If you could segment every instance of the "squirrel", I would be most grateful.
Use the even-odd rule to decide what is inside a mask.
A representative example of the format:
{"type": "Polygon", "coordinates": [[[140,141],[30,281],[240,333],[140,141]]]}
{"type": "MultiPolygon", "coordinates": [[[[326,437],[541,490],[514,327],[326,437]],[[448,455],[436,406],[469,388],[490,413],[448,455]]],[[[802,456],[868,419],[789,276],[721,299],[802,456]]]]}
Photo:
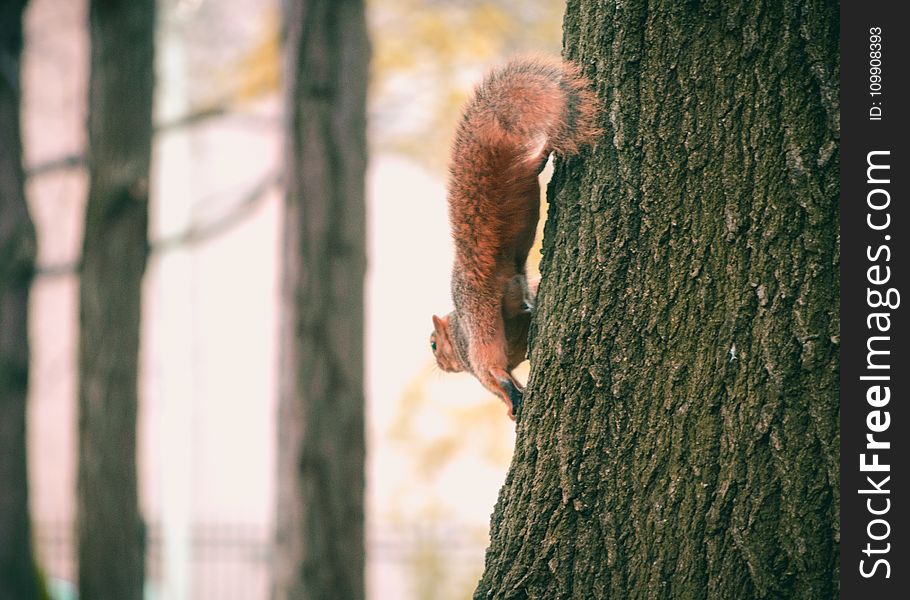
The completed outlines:
{"type": "Polygon", "coordinates": [[[508,408],[509,417],[515,420],[524,391],[510,371],[526,358],[527,337],[537,286],[527,282],[526,259],[535,239],[540,207],[539,175],[552,151],[564,156],[578,153],[582,147],[590,145],[601,131],[597,126],[598,99],[576,65],[567,61],[543,57],[516,58],[487,75],[466,106],[456,132],[449,167],[448,196],[449,215],[455,251],[451,282],[454,310],[444,317],[434,316],[430,344],[439,367],[446,372],[471,371],[484,386],[501,398],[508,408]]]}

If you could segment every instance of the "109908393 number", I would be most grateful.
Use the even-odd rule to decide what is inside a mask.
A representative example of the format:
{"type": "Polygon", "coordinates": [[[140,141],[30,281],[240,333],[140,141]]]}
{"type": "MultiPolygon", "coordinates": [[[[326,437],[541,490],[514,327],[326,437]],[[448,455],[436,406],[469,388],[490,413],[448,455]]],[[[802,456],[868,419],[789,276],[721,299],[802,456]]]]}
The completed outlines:
{"type": "Polygon", "coordinates": [[[869,115],[869,120],[881,120],[882,114],[882,104],[881,100],[882,92],[882,31],[881,27],[871,27],[869,31],[869,93],[872,100],[869,115]]]}

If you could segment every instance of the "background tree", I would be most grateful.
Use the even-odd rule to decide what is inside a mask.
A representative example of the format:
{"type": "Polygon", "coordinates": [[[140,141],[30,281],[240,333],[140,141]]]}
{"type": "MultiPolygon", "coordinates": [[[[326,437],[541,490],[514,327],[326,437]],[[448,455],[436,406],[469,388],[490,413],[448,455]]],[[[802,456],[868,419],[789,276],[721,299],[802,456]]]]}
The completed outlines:
{"type": "Polygon", "coordinates": [[[144,531],[138,505],[136,462],[137,376],[139,340],[141,285],[147,254],[148,189],[152,126],[152,98],[154,75],[154,0],[92,0],[90,7],[91,68],[89,88],[88,145],[89,189],[85,223],[80,289],[78,524],[80,599],[138,600],[142,598],[144,562],[144,531]]]}
{"type": "Polygon", "coordinates": [[[34,566],[29,513],[26,444],[26,407],[29,367],[28,320],[29,291],[34,271],[36,248],[35,232],[25,199],[20,126],[21,83],[20,76],[20,60],[23,38],[22,16],[26,1],[13,0],[0,3],[0,277],[0,541],[0,598],[34,599],[39,597],[39,580],[34,566]]]}
{"type": "Polygon", "coordinates": [[[582,65],[603,100],[603,139],[582,159],[559,161],[554,178],[531,355],[532,370],[512,465],[492,519],[491,544],[476,598],[825,598],[837,596],[838,566],[838,76],[838,5],[824,1],[747,3],[646,1],[614,3],[574,0],[568,4],[565,22],[565,53],[582,65]]]}
{"type": "Polygon", "coordinates": [[[277,599],[312,598],[364,598],[364,434],[363,345],[365,250],[364,180],[366,160],[365,104],[369,50],[363,3],[359,0],[287,0],[284,4],[284,69],[286,122],[285,179],[285,236],[283,249],[282,362],[280,375],[277,525],[274,595],[277,599]]]}

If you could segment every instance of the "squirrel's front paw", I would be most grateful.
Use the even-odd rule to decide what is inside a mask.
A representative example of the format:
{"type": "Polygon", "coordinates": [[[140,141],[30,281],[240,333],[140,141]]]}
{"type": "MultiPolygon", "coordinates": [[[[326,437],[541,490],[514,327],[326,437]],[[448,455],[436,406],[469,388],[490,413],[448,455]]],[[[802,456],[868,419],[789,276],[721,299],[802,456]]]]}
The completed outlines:
{"type": "Polygon", "coordinates": [[[507,405],[509,406],[508,416],[514,421],[516,421],[521,408],[523,397],[523,392],[511,378],[501,382],[500,384],[508,399],[507,405]]]}
{"type": "Polygon", "coordinates": [[[509,418],[515,421],[520,410],[523,397],[523,390],[521,387],[509,373],[504,371],[502,374],[498,374],[495,378],[496,386],[494,390],[500,397],[507,406],[509,418]]]}
{"type": "Polygon", "coordinates": [[[472,370],[482,385],[501,398],[508,408],[509,417],[515,421],[522,399],[524,389],[512,375],[504,352],[502,351],[504,343],[483,345],[476,344],[472,346],[471,360],[472,370]]]}

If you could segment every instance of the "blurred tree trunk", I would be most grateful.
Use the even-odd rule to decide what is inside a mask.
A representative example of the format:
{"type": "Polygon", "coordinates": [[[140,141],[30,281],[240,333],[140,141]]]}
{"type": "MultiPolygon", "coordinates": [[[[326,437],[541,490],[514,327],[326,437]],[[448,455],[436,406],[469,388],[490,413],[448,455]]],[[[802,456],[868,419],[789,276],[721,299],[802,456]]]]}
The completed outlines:
{"type": "Polygon", "coordinates": [[[604,102],[604,137],[584,159],[559,161],[554,177],[531,354],[532,370],[511,468],[494,512],[485,572],[474,598],[566,598],[667,599],[834,598],[838,592],[838,236],[838,3],[766,1],[744,3],[574,0],[568,5],[564,32],[567,54],[583,66],[604,102]]]}
{"type": "Polygon", "coordinates": [[[155,0],[92,0],[90,10],[91,66],[89,93],[88,142],[89,192],[85,223],[80,291],[78,529],[80,599],[140,600],[142,596],[144,564],[144,529],[138,507],[136,453],[137,375],[139,340],[141,285],[147,254],[147,219],[154,62],[155,0]]]}
{"type": "Polygon", "coordinates": [[[359,599],[364,597],[364,345],[365,205],[366,123],[365,108],[369,46],[362,0],[285,0],[284,5],[284,72],[286,121],[285,186],[285,234],[283,250],[282,353],[279,411],[277,530],[274,593],[276,600],[311,598],[359,599]]]}
{"type": "Polygon", "coordinates": [[[22,45],[24,0],[12,0],[0,4],[0,598],[34,599],[39,597],[39,582],[34,564],[28,503],[27,453],[26,442],[26,408],[29,368],[28,317],[29,292],[34,270],[36,247],[35,233],[25,200],[20,131],[20,60],[22,45]]]}

